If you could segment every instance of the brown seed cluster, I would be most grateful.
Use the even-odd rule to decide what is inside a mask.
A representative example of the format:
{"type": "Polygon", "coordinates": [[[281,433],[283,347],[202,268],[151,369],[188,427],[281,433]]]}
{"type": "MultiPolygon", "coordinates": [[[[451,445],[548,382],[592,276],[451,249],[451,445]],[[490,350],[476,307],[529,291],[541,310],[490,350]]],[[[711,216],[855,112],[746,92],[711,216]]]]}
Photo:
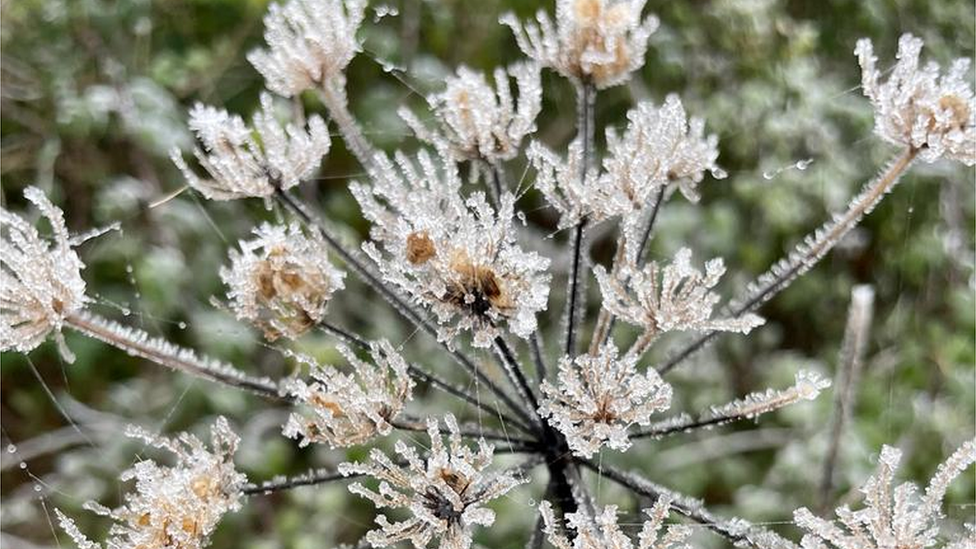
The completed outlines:
{"type": "MultiPolygon", "coordinates": [[[[258,264],[254,273],[258,289],[258,299],[262,306],[262,315],[273,315],[276,321],[286,326],[288,334],[300,334],[305,332],[315,324],[316,320],[309,312],[319,310],[321,304],[331,293],[328,280],[319,273],[306,269],[288,259],[289,252],[282,248],[273,248],[268,253],[267,258],[258,264]]],[[[259,320],[259,324],[268,340],[273,341],[282,336],[282,331],[274,327],[272,322],[259,320]]]]}
{"type": "Polygon", "coordinates": [[[427,232],[414,232],[408,235],[406,245],[406,257],[407,261],[414,265],[422,265],[428,261],[436,255],[436,248],[434,243],[427,232]]]}
{"type": "Polygon", "coordinates": [[[474,263],[466,253],[457,253],[452,259],[450,268],[455,277],[448,285],[448,289],[445,299],[460,308],[468,310],[477,317],[488,317],[489,310],[501,315],[505,315],[515,307],[505,289],[504,284],[491,267],[474,263]]]}

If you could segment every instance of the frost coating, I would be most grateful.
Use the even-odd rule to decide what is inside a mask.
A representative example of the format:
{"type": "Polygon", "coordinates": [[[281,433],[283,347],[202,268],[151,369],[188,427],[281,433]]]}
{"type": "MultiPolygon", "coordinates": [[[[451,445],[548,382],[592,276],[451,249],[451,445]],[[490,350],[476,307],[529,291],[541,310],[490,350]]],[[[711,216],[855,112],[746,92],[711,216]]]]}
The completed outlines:
{"type": "Polygon", "coordinates": [[[297,356],[300,360],[310,366],[312,382],[295,379],[284,382],[282,386],[283,391],[297,400],[307,413],[294,412],[290,415],[282,433],[287,437],[298,439],[300,447],[313,443],[325,443],[334,448],[351,446],[364,443],[377,436],[390,434],[392,427],[390,422],[401,412],[406,401],[410,400],[414,383],[409,377],[407,364],[386,339],[371,345],[369,361],[361,360],[345,346],[339,346],[339,351],[351,365],[351,373],[344,373],[333,367],[320,365],[309,357],[297,356]]]}
{"type": "Polygon", "coordinates": [[[367,533],[366,540],[374,547],[385,547],[401,541],[410,541],[417,549],[424,549],[434,539],[438,539],[438,547],[445,549],[468,549],[472,543],[472,533],[474,525],[489,526],[494,523],[495,513],[482,506],[488,501],[503,495],[526,480],[516,478],[509,472],[487,472],[493,456],[493,446],[480,439],[477,451],[464,444],[453,415],[448,414],[444,420],[450,432],[445,446],[436,419],[427,419],[427,429],[431,444],[429,455],[422,458],[414,447],[409,447],[402,441],[396,442],[395,451],[406,465],[399,465],[378,449],[371,449],[369,462],[340,464],[339,471],[345,475],[364,474],[381,481],[377,492],[359,483],[350,484],[349,491],[371,500],[377,508],[396,508],[408,510],[412,516],[392,524],[384,514],[376,517],[378,528],[367,533]]]}
{"type": "Polygon", "coordinates": [[[291,97],[320,83],[343,89],[345,82],[344,69],[362,47],[355,35],[363,19],[366,5],[365,0],[292,0],[283,5],[272,4],[264,20],[266,49],[255,49],[247,55],[248,60],[265,79],[268,89],[285,97],[291,97]]]}
{"type": "Polygon", "coordinates": [[[697,188],[707,170],[717,179],[723,179],[727,174],[715,164],[719,155],[717,135],[704,135],[704,121],[696,116],[689,119],[678,96],[673,94],[667,97],[663,105],[656,108],[652,102],[642,102],[628,112],[628,124],[622,137],[612,127],[607,129],[607,147],[609,154],[603,161],[606,182],[599,187],[607,193],[603,199],[621,203],[621,209],[641,210],[651,199],[652,193],[665,185],[674,185],[691,203],[699,200],[697,188]]]}
{"type": "MultiPolygon", "coordinates": [[[[211,449],[206,448],[200,440],[184,432],[176,440],[159,437],[139,428],[129,427],[127,435],[173,453],[177,460],[174,466],[162,466],[151,460],[140,461],[120,476],[121,481],[135,480],[136,493],[125,496],[125,503],[117,509],[109,509],[94,502],[87,503],[86,508],[98,514],[112,518],[115,522],[110,528],[106,547],[150,549],[200,549],[206,546],[209,537],[225,513],[238,510],[241,505],[241,489],[247,479],[235,469],[232,460],[240,439],[230,428],[226,420],[221,416],[211,428],[211,449]]],[[[101,549],[101,545],[91,541],[80,532],[73,521],[58,510],[57,514],[62,527],[81,549],[101,549]]]]}
{"type": "MultiPolygon", "coordinates": [[[[962,445],[940,466],[923,495],[914,484],[908,482],[893,487],[895,471],[901,459],[901,451],[885,445],[881,452],[877,471],[860,490],[865,496],[865,508],[855,511],[845,505],[836,510],[839,524],[815,516],[805,507],[794,512],[795,524],[809,533],[801,540],[804,549],[825,549],[829,546],[839,549],[891,549],[907,547],[931,547],[939,540],[939,521],[943,518],[942,505],[947,487],[960,473],[976,461],[976,438],[962,445]]],[[[954,547],[972,547],[973,530],[970,525],[968,536],[950,545],[954,547]]]]}
{"type": "Polygon", "coordinates": [[[747,333],[764,322],[761,318],[753,314],[747,314],[737,318],[712,318],[713,309],[721,298],[712,290],[726,270],[721,259],[706,261],[704,274],[691,265],[691,251],[683,247],[676,255],[672,263],[662,268],[656,262],[650,262],[641,269],[631,262],[623,267],[619,279],[610,275],[600,265],[594,268],[603,298],[603,307],[624,321],[644,329],[644,339],[648,340],[666,332],[684,330],[706,331],[716,330],[747,333]]]}
{"type": "Polygon", "coordinates": [[[317,115],[309,117],[306,129],[293,124],[282,125],[275,116],[271,96],[265,93],[261,97],[261,109],[253,117],[253,129],[248,127],[240,117],[214,107],[197,104],[190,111],[189,125],[202,147],[195,148],[194,155],[211,179],[200,178],[186,163],[180,151],[175,149],[171,153],[171,158],[191,186],[210,200],[226,200],[251,197],[270,197],[277,188],[288,189],[311,177],[319,167],[322,157],[328,153],[331,143],[328,130],[323,119],[317,115]]]}
{"type": "Polygon", "coordinates": [[[489,205],[483,193],[478,192],[465,199],[460,193],[460,180],[452,161],[442,158],[443,170],[438,170],[425,150],[417,155],[420,171],[407,155],[396,153],[396,165],[383,155],[376,155],[377,170],[372,185],[354,184],[352,190],[366,217],[372,222],[371,241],[364,244],[363,249],[378,265],[384,278],[433,312],[439,324],[438,338],[448,342],[463,330],[472,331],[475,346],[488,347],[501,330],[503,321],[510,331],[523,338],[529,337],[537,328],[535,313],[546,308],[549,288],[548,260],[535,253],[523,251],[516,243],[516,235],[512,220],[514,213],[514,196],[503,192],[497,214],[489,205]]]}
{"type": "Polygon", "coordinates": [[[605,199],[610,193],[600,188],[607,180],[600,177],[596,169],[588,169],[582,178],[580,175],[583,171],[582,144],[578,139],[569,145],[566,160],[538,142],[531,142],[527,152],[527,157],[537,174],[534,186],[543,194],[547,202],[560,213],[559,229],[574,227],[585,219],[590,223],[597,223],[625,212],[619,201],[605,199]]]}
{"type": "Polygon", "coordinates": [[[571,513],[566,516],[567,528],[575,532],[572,542],[560,532],[550,502],[544,502],[538,507],[544,522],[544,531],[550,544],[557,549],[691,549],[685,540],[692,535],[692,527],[681,525],[671,525],[662,531],[664,521],[670,512],[671,498],[666,495],[660,495],[651,509],[644,509],[649,519],[644,522],[635,544],[623,531],[618,523],[617,506],[613,505],[606,506],[601,513],[594,517],[590,517],[584,512],[571,513]]]}
{"type": "Polygon", "coordinates": [[[645,0],[556,0],[556,23],[542,10],[536,14],[536,23],[522,23],[511,13],[504,15],[499,22],[511,28],[520,49],[529,57],[576,82],[591,82],[601,89],[624,83],[631,73],[643,66],[648,37],[658,28],[659,20],[653,15],[640,19],[645,0]]]}
{"type": "Polygon", "coordinates": [[[652,368],[642,374],[636,370],[637,357],[630,354],[618,359],[618,350],[612,342],[601,347],[598,356],[582,355],[572,360],[565,356],[559,363],[558,387],[544,381],[541,387],[543,399],[538,412],[565,436],[569,447],[577,455],[588,459],[604,445],[622,452],[630,447],[627,430],[632,424],[649,425],[653,414],[669,408],[673,389],[652,368]]]}
{"type": "Polygon", "coordinates": [[[23,195],[38,208],[51,225],[54,242],[50,243],[43,239],[32,224],[18,215],[0,208],[2,235],[0,242],[0,350],[26,353],[38,347],[53,330],[62,355],[66,361],[73,362],[74,356],[64,343],[61,331],[65,318],[83,307],[87,300],[85,293],[86,285],[79,272],[85,267],[73,249],[61,210],[52,204],[37,187],[28,187],[23,195]]]}
{"type": "Polygon", "coordinates": [[[862,39],[857,42],[855,53],[862,68],[862,89],[875,108],[875,132],[886,141],[920,150],[918,157],[927,163],[941,158],[956,160],[970,166],[976,164],[976,104],[968,75],[970,60],[965,58],[955,60],[945,75],[940,75],[940,66],[932,61],[919,68],[919,58],[923,42],[909,33],[899,39],[897,61],[887,81],[880,82],[881,73],[876,67],[876,59],[870,39],[862,39]]]}
{"type": "Polygon", "coordinates": [[[818,397],[821,391],[831,386],[831,382],[816,372],[801,370],[795,375],[795,382],[793,386],[782,390],[768,389],[763,392],[752,393],[743,398],[721,406],[715,406],[711,408],[710,413],[711,419],[728,419],[729,421],[740,418],[752,418],[804,400],[812,401],[818,397]]]}
{"type": "Polygon", "coordinates": [[[431,131],[407,108],[401,108],[400,114],[420,140],[449,151],[454,160],[485,160],[491,163],[514,158],[518,153],[522,138],[536,130],[535,119],[541,109],[542,91],[538,66],[522,62],[507,69],[497,68],[493,74],[495,89],[491,87],[484,75],[465,67],[460,67],[456,75],[447,79],[446,90],[427,99],[438,121],[439,130],[431,131]],[[510,76],[515,78],[518,90],[518,99],[513,101],[509,81],[510,76]]]}
{"type": "Polygon", "coordinates": [[[239,242],[240,252],[232,250],[230,254],[231,265],[220,270],[221,279],[229,286],[228,295],[231,307],[237,317],[260,328],[268,340],[273,341],[281,337],[292,339],[299,337],[324,318],[327,305],[334,292],[344,288],[344,274],[330,263],[325,243],[316,236],[306,236],[296,223],[287,227],[264,224],[254,230],[256,238],[239,242]]]}

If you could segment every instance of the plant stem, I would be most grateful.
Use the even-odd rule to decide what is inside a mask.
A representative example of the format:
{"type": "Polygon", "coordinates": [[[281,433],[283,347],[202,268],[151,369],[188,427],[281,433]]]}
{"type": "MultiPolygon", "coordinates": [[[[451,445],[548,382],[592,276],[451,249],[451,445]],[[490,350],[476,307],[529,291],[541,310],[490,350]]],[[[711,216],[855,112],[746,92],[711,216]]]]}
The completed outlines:
{"type": "MultiPolygon", "coordinates": [[[[571,252],[572,256],[572,263],[568,287],[567,310],[567,327],[564,354],[571,357],[575,355],[576,339],[576,332],[578,324],[582,322],[582,308],[580,304],[580,296],[582,283],[581,272],[583,249],[583,235],[586,224],[586,219],[582,219],[576,226],[573,231],[571,252]]],[[[591,82],[581,82],[577,88],[577,139],[581,139],[582,154],[579,178],[584,183],[592,162],[592,150],[594,130],[594,117],[596,89],[591,82]]]]}
{"type": "MultiPolygon", "coordinates": [[[[753,310],[787,287],[796,278],[803,274],[818,262],[849,232],[890,192],[914,161],[919,151],[913,148],[908,148],[892,160],[878,176],[864,186],[860,194],[854,198],[843,213],[837,214],[797,245],[792,252],[777,262],[750,287],[745,298],[729,307],[731,316],[736,317],[753,310]]],[[[663,374],[673,369],[715,337],[719,332],[713,330],[703,333],[656,369],[663,374]]]]}
{"type": "Polygon", "coordinates": [[[345,89],[326,85],[317,90],[320,99],[327,109],[331,117],[335,122],[349,150],[369,173],[374,173],[376,166],[374,156],[376,152],[372,145],[366,140],[358,123],[349,110],[347,98],[345,89]]]}
{"type": "Polygon", "coordinates": [[[363,475],[356,474],[344,475],[335,471],[323,469],[316,469],[300,475],[283,479],[263,482],[259,484],[247,484],[242,488],[241,493],[247,495],[269,494],[275,492],[291,489],[303,486],[310,486],[339,480],[355,478],[363,475]]]}
{"type": "MultiPolygon", "coordinates": [[[[538,441],[528,438],[514,437],[502,432],[487,430],[479,427],[476,429],[460,429],[458,434],[465,437],[505,442],[512,447],[521,450],[531,450],[538,451],[538,441]]],[[[396,419],[390,423],[394,428],[407,431],[418,432],[426,432],[427,428],[426,424],[416,419],[396,419]]]]}
{"type": "Polygon", "coordinates": [[[268,378],[250,376],[225,363],[199,356],[191,350],[180,347],[161,338],[151,336],[143,331],[122,325],[85,312],[70,315],[65,318],[65,324],[85,335],[101,341],[124,351],[133,356],[138,356],[163,366],[236,388],[246,390],[271,399],[290,402],[289,398],[281,395],[275,382],[268,378]]]}
{"type": "MultiPolygon", "coordinates": [[[[538,417],[538,401],[522,371],[514,354],[504,339],[500,336],[495,338],[494,343],[494,347],[500,358],[500,360],[510,381],[521,397],[529,403],[531,408],[538,417]]],[[[539,418],[540,423],[543,420],[539,418]]]]}

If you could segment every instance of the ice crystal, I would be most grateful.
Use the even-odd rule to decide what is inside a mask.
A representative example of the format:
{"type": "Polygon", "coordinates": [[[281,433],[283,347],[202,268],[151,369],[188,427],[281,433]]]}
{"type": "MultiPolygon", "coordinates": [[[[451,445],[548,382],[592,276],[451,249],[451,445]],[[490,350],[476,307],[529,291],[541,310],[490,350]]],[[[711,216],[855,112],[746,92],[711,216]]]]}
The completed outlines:
{"type": "MultiPolygon", "coordinates": [[[[976,438],[962,445],[940,466],[922,495],[916,486],[908,482],[893,487],[895,471],[901,458],[901,451],[885,445],[882,450],[877,471],[861,489],[865,496],[865,509],[853,510],[845,505],[836,510],[839,524],[815,516],[805,507],[794,512],[795,524],[809,533],[801,540],[804,549],[821,549],[827,547],[825,543],[838,549],[893,549],[930,547],[936,543],[939,535],[939,521],[943,518],[942,505],[947,487],[961,472],[976,461],[976,438]]],[[[964,547],[967,540],[960,540],[964,547]]]]}
{"type": "Polygon", "coordinates": [[[577,455],[588,458],[604,446],[623,451],[630,447],[627,430],[632,424],[649,425],[653,414],[670,406],[672,391],[670,385],[663,381],[653,368],[639,374],[636,368],[638,357],[632,355],[618,356],[618,351],[614,343],[606,343],[596,355],[582,355],[572,359],[565,357],[559,362],[558,387],[545,380],[541,387],[543,398],[539,411],[557,429],[564,434],[571,450],[577,455]]]}
{"type": "Polygon", "coordinates": [[[713,309],[720,299],[712,290],[726,270],[721,259],[706,261],[704,274],[691,265],[691,251],[683,247],[676,255],[672,263],[662,268],[656,262],[650,262],[641,269],[631,262],[623,267],[619,278],[613,276],[600,266],[594,268],[603,298],[603,307],[624,321],[642,328],[646,339],[667,332],[681,330],[716,330],[747,333],[764,322],[759,316],[749,314],[736,318],[712,318],[713,309]]]}
{"type": "Polygon", "coordinates": [[[239,242],[240,252],[232,250],[230,254],[231,265],[221,269],[220,276],[229,287],[228,295],[232,309],[237,317],[260,328],[267,339],[273,341],[281,337],[296,339],[324,318],[326,307],[334,292],[343,288],[344,274],[330,263],[325,243],[316,236],[306,236],[296,223],[287,227],[264,224],[254,230],[256,238],[239,242]]]}
{"type": "Polygon", "coordinates": [[[297,95],[316,84],[343,89],[345,82],[344,70],[351,60],[362,49],[356,35],[363,18],[367,2],[363,0],[291,0],[284,5],[272,4],[264,20],[267,49],[255,49],[248,54],[248,59],[264,78],[268,89],[286,97],[297,95]]]}
{"type": "Polygon", "coordinates": [[[511,28],[519,47],[527,56],[577,82],[591,82],[600,89],[624,83],[631,73],[643,66],[648,38],[658,27],[659,21],[653,14],[640,19],[645,0],[556,0],[556,23],[542,10],[536,14],[536,23],[521,23],[511,12],[502,17],[500,22],[511,28]]]}
{"type": "Polygon", "coordinates": [[[604,176],[608,181],[599,187],[609,194],[602,199],[621,202],[621,207],[639,210],[649,202],[653,192],[665,185],[675,185],[689,201],[696,202],[699,197],[697,186],[702,180],[706,171],[719,180],[727,175],[715,164],[719,154],[717,135],[704,135],[704,120],[694,117],[689,119],[679,98],[672,94],[667,97],[663,105],[656,107],[650,102],[642,102],[627,113],[628,124],[622,137],[612,128],[607,129],[607,148],[609,153],[604,160],[604,176]]]}
{"type": "Polygon", "coordinates": [[[285,436],[299,439],[301,447],[313,443],[326,443],[334,448],[361,444],[377,436],[389,434],[392,428],[390,423],[402,410],[406,401],[410,399],[414,383],[409,377],[407,364],[386,340],[371,345],[369,361],[361,360],[345,346],[339,346],[340,352],[351,365],[351,373],[345,373],[333,367],[320,365],[308,357],[298,357],[311,367],[311,384],[297,378],[284,383],[283,390],[290,396],[294,397],[307,413],[292,413],[284,428],[285,436]]]}
{"type": "Polygon", "coordinates": [[[32,223],[5,209],[0,209],[2,236],[0,242],[0,347],[2,351],[14,350],[25,353],[37,348],[52,331],[59,344],[62,356],[70,363],[74,358],[63,341],[61,330],[65,318],[83,307],[86,301],[85,293],[86,285],[80,273],[84,265],[73,248],[61,210],[52,204],[40,189],[28,186],[23,195],[37,207],[49,222],[53,235],[53,243],[42,238],[32,223]]]}
{"type": "Polygon", "coordinates": [[[796,373],[794,385],[783,390],[769,389],[763,392],[752,393],[743,398],[721,406],[715,406],[711,408],[710,413],[711,419],[730,420],[741,418],[754,418],[758,416],[804,400],[810,401],[816,399],[821,391],[831,386],[831,382],[816,372],[801,370],[796,373]]]}
{"type": "Polygon", "coordinates": [[[968,75],[971,60],[964,58],[955,60],[945,75],[940,75],[940,66],[932,61],[920,68],[919,57],[924,42],[910,34],[905,34],[899,40],[897,61],[886,82],[879,82],[882,73],[877,69],[871,41],[865,38],[858,41],[855,51],[862,69],[862,89],[875,108],[875,128],[878,135],[889,142],[919,150],[919,157],[927,163],[942,158],[957,160],[971,166],[976,164],[976,104],[968,75]]]}
{"type": "Polygon", "coordinates": [[[549,288],[548,260],[533,252],[525,252],[517,244],[513,223],[514,196],[503,192],[497,212],[489,205],[483,193],[477,192],[465,199],[460,193],[460,180],[453,162],[443,158],[443,170],[439,171],[425,150],[418,154],[420,171],[408,156],[397,152],[395,164],[381,154],[376,157],[377,168],[372,186],[354,184],[352,188],[366,218],[372,222],[372,242],[364,243],[364,250],[379,266],[384,278],[433,311],[440,325],[439,338],[450,342],[461,330],[471,330],[476,346],[487,347],[501,331],[500,324],[504,321],[510,331],[523,338],[529,337],[537,328],[535,313],[546,308],[549,288]]]}
{"type": "Polygon", "coordinates": [[[380,515],[375,519],[379,528],[369,532],[365,538],[373,547],[385,547],[408,539],[417,549],[424,549],[435,537],[441,549],[468,549],[472,543],[472,533],[474,525],[489,526],[494,523],[495,514],[483,504],[504,494],[525,481],[506,471],[492,472],[487,470],[492,461],[493,447],[481,439],[476,450],[463,443],[455,418],[449,414],[444,418],[449,432],[447,446],[443,440],[436,420],[428,418],[427,427],[431,445],[429,455],[421,457],[416,449],[399,440],[394,448],[404,465],[397,464],[379,449],[371,449],[369,462],[341,464],[340,471],[344,474],[364,474],[381,481],[377,492],[359,483],[350,484],[350,491],[372,501],[377,508],[406,509],[412,516],[392,524],[386,516],[380,515]]]}
{"type": "Polygon", "coordinates": [[[550,502],[543,502],[539,508],[544,524],[544,531],[550,544],[557,549],[691,549],[685,540],[693,534],[691,528],[683,525],[671,525],[662,531],[664,521],[670,512],[671,500],[667,495],[660,495],[651,509],[644,509],[650,520],[645,521],[635,543],[622,531],[617,518],[617,506],[607,505],[597,517],[590,517],[584,512],[571,513],[566,515],[567,527],[576,534],[571,541],[559,531],[550,502]]]}
{"type": "Polygon", "coordinates": [[[508,69],[498,68],[494,71],[495,90],[490,86],[485,76],[466,67],[459,68],[456,75],[447,79],[445,91],[427,98],[439,123],[440,131],[431,131],[408,109],[402,108],[399,113],[421,140],[449,151],[455,160],[484,160],[491,163],[514,158],[518,153],[521,141],[527,135],[535,131],[535,119],[541,108],[541,86],[538,66],[524,62],[508,69]],[[508,76],[514,77],[518,88],[518,99],[513,101],[508,76]]]}
{"type": "Polygon", "coordinates": [[[319,167],[322,157],[328,153],[331,143],[327,126],[319,115],[309,117],[306,129],[293,124],[282,125],[275,115],[270,94],[262,94],[260,111],[253,116],[253,129],[248,127],[241,117],[214,107],[198,104],[191,109],[189,125],[202,146],[195,149],[194,154],[210,178],[201,178],[188,166],[179,150],[172,150],[171,158],[183,174],[189,185],[210,199],[217,200],[271,196],[277,188],[286,189],[296,185],[312,176],[319,167]]]}
{"type": "MultiPolygon", "coordinates": [[[[159,437],[137,428],[130,428],[127,434],[154,446],[171,452],[177,457],[175,466],[164,466],[150,460],[140,461],[120,476],[122,481],[135,480],[135,493],[126,496],[124,504],[116,509],[109,509],[91,501],[85,508],[114,520],[106,542],[107,548],[170,549],[199,549],[207,545],[207,540],[225,513],[238,510],[241,505],[241,490],[246,478],[235,470],[232,459],[240,438],[232,431],[224,418],[219,418],[211,429],[211,450],[193,435],[183,433],[176,440],[159,437]]],[[[101,545],[91,541],[81,533],[72,520],[58,510],[59,523],[81,549],[100,549],[101,545]]]]}

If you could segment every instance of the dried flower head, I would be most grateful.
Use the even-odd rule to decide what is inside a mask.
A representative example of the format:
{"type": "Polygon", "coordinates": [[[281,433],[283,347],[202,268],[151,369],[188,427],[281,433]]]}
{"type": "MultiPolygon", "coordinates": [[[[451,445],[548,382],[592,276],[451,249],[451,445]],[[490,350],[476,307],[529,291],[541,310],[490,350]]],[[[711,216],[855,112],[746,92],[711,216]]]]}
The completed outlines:
{"type": "Polygon", "coordinates": [[[494,71],[495,89],[491,87],[483,74],[464,67],[459,68],[456,75],[448,78],[444,91],[427,99],[439,122],[439,131],[431,131],[407,108],[400,109],[401,116],[421,140],[449,151],[455,160],[484,160],[491,163],[514,158],[518,153],[521,141],[527,135],[535,131],[535,119],[541,108],[542,91],[538,66],[522,62],[508,69],[499,68],[494,71]],[[513,101],[508,76],[514,77],[518,88],[518,99],[513,101]]]}
{"type": "Polygon", "coordinates": [[[334,448],[361,444],[377,436],[389,434],[392,428],[390,423],[402,410],[406,401],[410,400],[414,383],[409,376],[406,362],[385,339],[370,346],[370,361],[361,360],[345,346],[340,346],[339,351],[351,365],[351,373],[345,373],[333,367],[320,365],[309,357],[294,355],[310,367],[312,383],[293,378],[283,385],[283,390],[290,396],[294,397],[307,413],[291,413],[284,429],[285,436],[299,439],[301,447],[313,443],[325,443],[334,448]]]}
{"type": "MultiPolygon", "coordinates": [[[[246,480],[243,474],[236,471],[232,460],[240,439],[230,428],[225,419],[220,417],[211,429],[211,451],[195,436],[183,432],[176,440],[159,437],[138,428],[130,427],[127,434],[175,454],[177,461],[171,468],[149,460],[141,461],[121,475],[122,482],[134,479],[136,492],[126,496],[124,505],[113,510],[90,501],[85,508],[114,520],[106,544],[108,548],[163,549],[200,549],[206,546],[208,539],[225,513],[238,510],[241,505],[241,490],[246,480]]],[[[81,549],[101,549],[101,545],[91,541],[80,532],[72,520],[58,511],[58,516],[62,527],[81,549]]]]}
{"type": "Polygon", "coordinates": [[[650,262],[641,269],[631,263],[622,268],[620,277],[616,279],[599,266],[594,268],[603,298],[603,307],[624,321],[644,329],[646,334],[655,335],[673,331],[692,330],[698,331],[713,330],[747,333],[764,322],[755,314],[748,314],[733,318],[712,319],[713,309],[720,299],[712,290],[726,270],[721,259],[706,261],[704,274],[691,266],[691,251],[683,247],[676,255],[672,263],[662,268],[656,262],[650,262]]]}
{"type": "Polygon", "coordinates": [[[501,496],[525,481],[508,472],[487,472],[493,456],[493,447],[481,439],[476,451],[463,443],[455,418],[449,413],[444,420],[449,430],[447,447],[442,439],[437,421],[429,418],[427,425],[431,445],[429,455],[422,458],[415,449],[398,440],[395,449],[404,465],[397,464],[379,449],[370,450],[370,462],[341,464],[339,471],[346,475],[363,474],[380,480],[379,491],[372,490],[359,483],[350,484],[349,491],[371,500],[378,508],[405,509],[413,516],[393,524],[382,514],[375,519],[380,528],[369,532],[365,538],[373,547],[385,547],[408,539],[417,549],[424,549],[436,537],[441,549],[468,549],[472,542],[472,530],[475,525],[488,526],[494,524],[495,512],[483,506],[486,502],[501,496]]]}
{"type": "Polygon", "coordinates": [[[497,214],[479,191],[464,199],[460,193],[460,180],[453,162],[443,158],[443,169],[439,171],[425,150],[418,154],[419,172],[412,160],[401,153],[396,154],[396,166],[382,154],[376,157],[377,169],[371,186],[353,184],[352,189],[366,216],[373,224],[372,241],[364,244],[364,250],[378,265],[384,278],[433,311],[440,325],[439,338],[450,342],[461,330],[471,330],[476,346],[487,347],[501,331],[502,321],[512,333],[524,338],[532,334],[537,327],[535,313],[546,308],[548,295],[548,260],[535,253],[523,251],[517,244],[513,225],[514,196],[504,192],[497,214]]]}
{"type": "Polygon", "coordinates": [[[607,146],[609,154],[603,161],[605,173],[601,176],[607,180],[598,187],[606,194],[600,200],[619,202],[618,209],[641,210],[651,199],[652,193],[665,185],[675,185],[689,201],[697,202],[699,198],[697,187],[707,171],[719,180],[727,175],[715,164],[719,154],[717,135],[704,135],[704,120],[694,117],[689,119],[679,98],[673,94],[668,96],[661,107],[656,107],[650,102],[642,102],[628,112],[628,125],[621,138],[613,128],[607,129],[607,146]]]}
{"type": "Polygon", "coordinates": [[[894,487],[894,474],[901,458],[901,451],[885,445],[882,450],[877,471],[860,490],[865,494],[865,508],[855,511],[845,505],[836,510],[839,524],[815,516],[806,508],[797,509],[793,518],[800,528],[809,532],[802,540],[804,549],[824,549],[828,544],[839,549],[892,549],[929,547],[935,545],[939,536],[939,521],[943,518],[942,505],[948,485],[964,470],[976,461],[976,438],[965,443],[940,465],[924,493],[920,494],[916,485],[907,482],[894,487]]]}
{"type": "Polygon", "coordinates": [[[578,139],[569,145],[567,156],[565,160],[538,142],[531,142],[526,155],[537,173],[534,186],[541,192],[551,206],[560,213],[559,229],[563,229],[575,226],[585,219],[589,223],[597,223],[625,212],[630,205],[628,202],[623,208],[620,202],[605,199],[610,193],[600,187],[608,181],[600,177],[595,169],[588,169],[584,178],[580,177],[582,169],[582,145],[578,139]]]}
{"type": "Polygon", "coordinates": [[[878,135],[891,143],[918,149],[920,158],[928,162],[943,158],[957,160],[969,166],[976,164],[976,104],[968,73],[971,60],[963,58],[954,61],[946,75],[940,75],[940,66],[932,61],[923,67],[918,66],[923,41],[909,34],[900,37],[896,63],[887,81],[881,84],[871,41],[866,39],[858,40],[855,51],[862,69],[862,86],[864,93],[871,101],[875,109],[875,128],[878,135]]]}
{"type": "Polygon", "coordinates": [[[577,82],[590,82],[602,89],[624,83],[631,73],[643,66],[648,38],[657,29],[659,22],[655,16],[649,15],[642,20],[641,15],[645,0],[557,0],[555,25],[546,12],[540,11],[536,14],[537,23],[522,24],[511,12],[502,17],[500,22],[512,29],[519,47],[527,56],[577,82]]]}
{"type": "Polygon", "coordinates": [[[281,337],[292,339],[299,337],[324,318],[327,305],[334,292],[344,287],[344,274],[330,263],[325,245],[318,236],[306,236],[297,224],[288,227],[263,224],[253,231],[257,238],[239,241],[240,251],[232,250],[230,254],[231,265],[221,269],[220,276],[227,286],[231,307],[238,318],[260,328],[268,340],[273,341],[281,337]]]}
{"type": "Polygon", "coordinates": [[[575,358],[564,357],[559,364],[558,387],[544,381],[541,387],[543,399],[538,412],[565,436],[569,447],[576,455],[589,458],[604,445],[622,451],[630,447],[627,430],[632,424],[649,425],[653,414],[670,407],[672,392],[670,385],[663,381],[654,369],[649,369],[643,374],[638,372],[636,366],[638,357],[632,355],[618,356],[618,350],[613,343],[606,343],[596,355],[582,355],[575,358]]]}
{"type": "Polygon", "coordinates": [[[264,78],[268,89],[285,97],[297,95],[317,84],[343,88],[345,81],[344,70],[351,60],[362,49],[356,35],[363,18],[367,2],[363,0],[290,0],[283,6],[273,3],[264,19],[266,48],[250,51],[247,58],[264,78]]]}
{"type": "Polygon", "coordinates": [[[550,502],[543,502],[539,508],[544,524],[544,531],[550,544],[557,549],[691,549],[685,541],[692,533],[691,527],[680,525],[670,525],[661,533],[664,521],[670,513],[671,501],[667,495],[661,495],[651,509],[644,509],[650,520],[645,521],[635,544],[631,540],[622,530],[617,519],[617,506],[607,505],[597,517],[591,517],[582,511],[566,515],[567,528],[572,530],[575,535],[571,541],[560,532],[550,502]]]}
{"type": "Polygon", "coordinates": [[[80,273],[84,265],[74,250],[64,221],[63,212],[49,201],[41,190],[28,186],[23,195],[38,208],[51,225],[54,242],[50,243],[44,240],[33,225],[18,215],[0,208],[2,235],[0,242],[0,351],[14,350],[25,353],[35,349],[53,331],[59,344],[62,356],[70,363],[74,358],[64,343],[60,330],[66,317],[82,308],[86,301],[85,293],[86,285],[80,273]]]}
{"type": "Polygon", "coordinates": [[[331,142],[325,122],[317,114],[308,118],[307,129],[292,124],[282,125],[275,116],[270,94],[261,94],[261,110],[253,116],[253,129],[248,127],[241,117],[213,107],[197,104],[191,109],[189,125],[202,146],[195,149],[194,154],[211,179],[201,179],[186,163],[180,150],[171,151],[171,159],[183,174],[189,185],[210,199],[217,200],[271,196],[277,188],[288,189],[311,177],[319,167],[322,157],[328,153],[331,142]]]}

